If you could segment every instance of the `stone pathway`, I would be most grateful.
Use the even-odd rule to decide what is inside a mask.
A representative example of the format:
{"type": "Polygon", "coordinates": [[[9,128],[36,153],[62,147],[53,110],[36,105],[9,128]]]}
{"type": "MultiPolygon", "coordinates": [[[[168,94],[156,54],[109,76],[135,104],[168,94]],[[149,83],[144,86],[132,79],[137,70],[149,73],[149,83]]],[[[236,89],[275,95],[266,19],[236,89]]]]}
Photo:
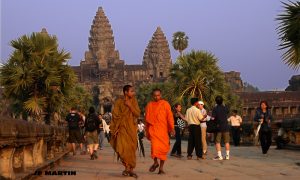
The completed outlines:
{"type": "MultiPolygon", "coordinates": [[[[290,180],[295,179],[300,179],[300,151],[280,150],[275,150],[275,147],[271,147],[268,156],[264,157],[261,153],[260,147],[231,147],[231,160],[216,161],[212,160],[215,154],[215,149],[211,146],[209,146],[209,153],[206,160],[196,160],[195,156],[192,160],[186,160],[186,151],[187,143],[185,140],[182,144],[182,148],[184,157],[180,159],[173,157],[169,157],[165,166],[166,175],[160,175],[148,172],[149,167],[152,163],[152,159],[150,157],[150,143],[145,139],[146,154],[146,158],[140,157],[137,158],[137,166],[135,170],[139,177],[138,179],[152,180],[156,178],[160,180],[163,179],[192,179],[212,179],[216,180],[229,179],[231,180],[238,179],[248,180],[263,179],[277,180],[282,179],[290,180]]],[[[67,175],[65,176],[42,176],[34,179],[47,179],[52,180],[56,179],[63,180],[82,180],[115,179],[135,179],[130,177],[122,177],[121,172],[123,171],[123,167],[121,163],[116,161],[112,148],[107,143],[104,150],[98,151],[99,157],[97,160],[90,160],[88,155],[67,156],[60,163],[49,171],[76,171],[76,176],[67,175]]]]}

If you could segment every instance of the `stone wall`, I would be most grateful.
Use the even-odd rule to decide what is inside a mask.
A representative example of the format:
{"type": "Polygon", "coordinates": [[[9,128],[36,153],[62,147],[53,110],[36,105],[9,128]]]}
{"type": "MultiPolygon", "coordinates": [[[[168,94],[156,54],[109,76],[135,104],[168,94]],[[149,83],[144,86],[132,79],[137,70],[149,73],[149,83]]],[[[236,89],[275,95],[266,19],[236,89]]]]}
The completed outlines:
{"type": "MultiPolygon", "coordinates": [[[[285,121],[289,121],[291,119],[299,119],[294,121],[300,122],[300,93],[291,91],[272,91],[268,92],[243,92],[237,93],[240,97],[243,107],[242,117],[244,122],[247,126],[251,127],[252,134],[248,133],[249,137],[246,137],[246,139],[254,140],[253,134],[258,124],[254,122],[254,118],[256,110],[259,107],[260,101],[264,100],[268,102],[270,110],[272,114],[273,118],[272,129],[273,133],[273,137],[276,137],[278,130],[276,123],[279,122],[285,123],[285,121]]],[[[295,139],[292,143],[300,145],[300,132],[294,130],[290,132],[290,136],[295,139]]]]}
{"type": "Polygon", "coordinates": [[[27,174],[31,174],[38,168],[45,165],[49,161],[57,157],[57,156],[67,152],[66,147],[66,128],[62,127],[37,124],[28,122],[24,120],[18,120],[10,118],[1,117],[0,122],[1,126],[0,127],[0,179],[22,179],[27,174]]]}

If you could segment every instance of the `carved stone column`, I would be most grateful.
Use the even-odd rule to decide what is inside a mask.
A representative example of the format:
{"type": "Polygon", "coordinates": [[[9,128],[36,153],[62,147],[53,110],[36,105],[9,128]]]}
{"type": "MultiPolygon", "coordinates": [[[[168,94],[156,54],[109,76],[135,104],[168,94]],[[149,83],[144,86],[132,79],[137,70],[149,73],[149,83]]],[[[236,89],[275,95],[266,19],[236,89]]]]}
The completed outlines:
{"type": "Polygon", "coordinates": [[[34,145],[33,152],[33,160],[35,165],[39,165],[43,163],[44,161],[43,153],[44,145],[44,141],[42,137],[41,139],[37,141],[34,145]]]}
{"type": "Polygon", "coordinates": [[[15,150],[15,148],[13,147],[8,147],[4,148],[1,148],[0,151],[0,175],[4,177],[5,178],[14,179],[15,177],[15,175],[13,169],[13,157],[15,150]]]}
{"type": "Polygon", "coordinates": [[[34,162],[33,153],[33,145],[27,145],[29,146],[24,146],[23,149],[24,159],[23,163],[24,169],[29,168],[31,168],[35,166],[34,162]]]}

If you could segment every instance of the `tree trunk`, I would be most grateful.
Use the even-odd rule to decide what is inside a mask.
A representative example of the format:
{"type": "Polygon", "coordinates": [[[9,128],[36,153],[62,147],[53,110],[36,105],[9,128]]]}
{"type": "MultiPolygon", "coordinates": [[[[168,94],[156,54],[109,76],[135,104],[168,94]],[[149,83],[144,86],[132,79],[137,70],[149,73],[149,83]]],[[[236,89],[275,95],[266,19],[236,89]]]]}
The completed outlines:
{"type": "Polygon", "coordinates": [[[183,55],[183,50],[179,50],[180,56],[182,59],[183,55]]]}

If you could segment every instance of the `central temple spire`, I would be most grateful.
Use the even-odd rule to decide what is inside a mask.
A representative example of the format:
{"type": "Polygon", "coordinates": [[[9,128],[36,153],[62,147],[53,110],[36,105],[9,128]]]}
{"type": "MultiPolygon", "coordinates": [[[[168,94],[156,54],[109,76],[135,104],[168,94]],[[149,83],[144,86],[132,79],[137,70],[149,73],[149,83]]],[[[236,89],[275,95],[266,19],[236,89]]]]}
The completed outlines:
{"type": "Polygon", "coordinates": [[[115,45],[113,33],[111,26],[107,17],[106,16],[102,7],[99,7],[95,17],[91,26],[89,41],[89,46],[88,44],[89,51],[86,52],[85,56],[85,60],[90,61],[97,61],[99,64],[100,68],[106,69],[108,66],[109,62],[113,63],[117,60],[119,60],[119,52],[115,49],[115,45]]]}

